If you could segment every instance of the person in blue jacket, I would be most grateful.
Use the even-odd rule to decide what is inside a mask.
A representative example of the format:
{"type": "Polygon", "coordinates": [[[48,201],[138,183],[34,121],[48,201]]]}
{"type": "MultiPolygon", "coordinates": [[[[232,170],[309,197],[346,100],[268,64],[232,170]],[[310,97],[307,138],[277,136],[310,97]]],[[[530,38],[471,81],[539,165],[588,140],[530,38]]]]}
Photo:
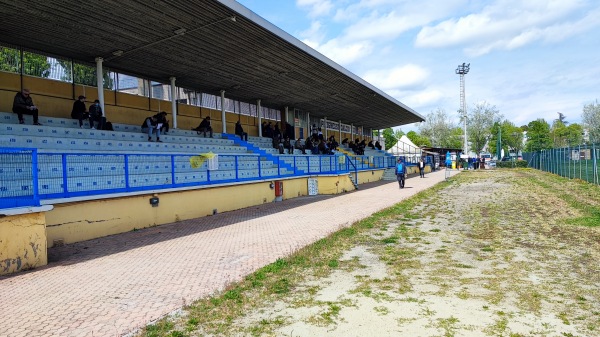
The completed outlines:
{"type": "Polygon", "coordinates": [[[396,169],[396,171],[397,179],[399,183],[400,189],[403,189],[405,184],[406,165],[403,163],[402,158],[399,158],[397,162],[396,169]]]}

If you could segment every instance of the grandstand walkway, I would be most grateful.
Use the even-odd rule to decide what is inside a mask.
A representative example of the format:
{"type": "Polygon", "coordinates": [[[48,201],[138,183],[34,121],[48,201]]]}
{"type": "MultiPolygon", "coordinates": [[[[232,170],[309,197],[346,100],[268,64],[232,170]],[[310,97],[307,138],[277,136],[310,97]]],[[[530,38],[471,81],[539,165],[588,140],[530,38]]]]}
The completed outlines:
{"type": "Polygon", "coordinates": [[[397,182],[378,182],[362,185],[360,190],[336,196],[303,197],[180,222],[49,249],[50,264],[32,271],[0,278],[0,337],[41,336],[66,337],[111,337],[127,335],[152,321],[178,309],[194,300],[224,288],[230,282],[239,280],[249,273],[325,236],[432,186],[446,178],[443,170],[425,175],[426,179],[415,177],[407,180],[405,189],[399,190],[397,182]]]}

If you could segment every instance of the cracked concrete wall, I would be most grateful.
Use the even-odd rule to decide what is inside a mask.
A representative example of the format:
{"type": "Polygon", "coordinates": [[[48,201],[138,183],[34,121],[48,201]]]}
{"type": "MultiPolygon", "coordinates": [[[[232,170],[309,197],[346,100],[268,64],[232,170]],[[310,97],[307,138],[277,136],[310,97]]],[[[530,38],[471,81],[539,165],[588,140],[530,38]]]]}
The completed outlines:
{"type": "Polygon", "coordinates": [[[46,265],[47,263],[47,244],[45,220],[45,213],[31,213],[0,218],[0,275],[4,275],[46,265]]]}

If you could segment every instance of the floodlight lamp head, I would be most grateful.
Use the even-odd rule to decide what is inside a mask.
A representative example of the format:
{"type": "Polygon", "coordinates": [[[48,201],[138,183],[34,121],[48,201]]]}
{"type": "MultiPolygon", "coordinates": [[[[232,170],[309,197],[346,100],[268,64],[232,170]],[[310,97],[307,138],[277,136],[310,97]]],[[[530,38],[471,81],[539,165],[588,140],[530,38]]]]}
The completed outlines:
{"type": "Polygon", "coordinates": [[[187,30],[185,28],[181,28],[174,31],[174,33],[175,35],[180,36],[185,34],[187,30]]]}
{"type": "Polygon", "coordinates": [[[236,21],[236,16],[231,16],[230,19],[232,22],[236,22],[237,20],[236,21]]]}

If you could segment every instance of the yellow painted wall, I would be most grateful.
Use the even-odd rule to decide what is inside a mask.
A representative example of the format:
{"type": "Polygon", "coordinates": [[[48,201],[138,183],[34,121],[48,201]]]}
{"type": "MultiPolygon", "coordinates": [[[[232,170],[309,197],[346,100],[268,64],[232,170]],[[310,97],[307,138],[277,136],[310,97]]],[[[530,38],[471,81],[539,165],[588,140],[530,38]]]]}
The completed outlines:
{"type": "Polygon", "coordinates": [[[359,172],[359,185],[362,184],[376,181],[380,181],[382,179],[384,172],[384,170],[377,170],[373,171],[365,171],[359,172]]]}
{"type": "Polygon", "coordinates": [[[318,177],[318,188],[319,194],[327,194],[329,195],[342,193],[350,191],[355,190],[354,186],[348,175],[342,175],[338,176],[322,176],[318,177]]]}
{"type": "Polygon", "coordinates": [[[54,209],[46,213],[48,240],[48,245],[53,246],[55,240],[62,240],[66,243],[72,243],[147,227],[200,217],[212,215],[215,208],[219,213],[227,211],[235,210],[274,201],[274,190],[269,187],[270,182],[257,183],[205,189],[157,194],[160,201],[158,207],[152,207],[149,203],[149,199],[153,195],[144,195],[121,198],[89,201],[67,204],[60,204],[54,205],[54,209]]]}
{"type": "Polygon", "coordinates": [[[299,179],[295,179],[283,180],[283,187],[284,191],[283,198],[284,200],[302,196],[308,196],[308,182],[307,178],[301,178],[299,179]]]}
{"type": "Polygon", "coordinates": [[[47,246],[45,220],[44,213],[32,213],[23,215],[9,216],[0,218],[0,275],[12,273],[42,266],[47,264],[47,246]]]}
{"type": "MultiPolygon", "coordinates": [[[[88,86],[29,76],[23,76],[23,87],[30,89],[34,104],[39,107],[40,115],[64,118],[69,118],[75,98],[81,95],[86,96],[86,106],[91,105],[98,97],[96,88],[88,86]]],[[[164,111],[168,113],[167,117],[173,127],[172,106],[170,101],[162,100],[110,90],[104,90],[105,114],[110,122],[136,125],[141,124],[146,117],[156,114],[160,111],[164,111]]],[[[216,133],[222,132],[221,111],[217,110],[197,107],[184,104],[178,104],[178,129],[189,129],[197,127],[203,117],[210,115],[213,129],[216,133]]],[[[7,112],[12,112],[12,103],[15,95],[21,88],[21,76],[13,73],[0,72],[0,111],[7,112]]],[[[258,136],[258,130],[256,118],[248,116],[243,116],[242,124],[246,132],[252,136],[258,136]]],[[[232,113],[226,113],[227,127],[227,133],[235,133],[235,123],[240,116],[232,113]]]]}

